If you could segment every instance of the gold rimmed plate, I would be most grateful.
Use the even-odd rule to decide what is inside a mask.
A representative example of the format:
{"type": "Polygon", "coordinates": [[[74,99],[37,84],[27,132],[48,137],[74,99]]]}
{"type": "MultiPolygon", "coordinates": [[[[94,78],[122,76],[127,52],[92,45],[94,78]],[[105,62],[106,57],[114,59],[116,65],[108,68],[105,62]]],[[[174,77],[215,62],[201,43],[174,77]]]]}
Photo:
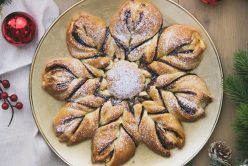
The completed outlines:
{"type": "MultiPolygon", "coordinates": [[[[31,106],[34,118],[37,125],[46,142],[61,159],[69,165],[76,166],[83,166],[92,165],[91,160],[91,141],[86,141],[77,145],[72,146],[68,146],[59,142],[52,128],[52,122],[56,113],[63,104],[63,102],[57,101],[42,89],[41,84],[42,84],[41,77],[47,62],[52,59],[62,57],[68,57],[70,55],[67,49],[66,40],[66,30],[72,18],[80,14],[81,11],[85,11],[105,19],[108,23],[110,18],[120,6],[123,0],[88,0],[77,3],[60,16],[49,29],[40,42],[35,54],[32,65],[30,77],[30,98],[31,106]]],[[[173,150],[170,158],[161,157],[150,150],[144,145],[140,144],[136,151],[135,156],[124,165],[160,166],[169,165],[181,165],[185,164],[197,154],[205,144],[211,135],[217,122],[221,110],[223,95],[222,81],[223,77],[221,65],[217,51],[211,39],[206,31],[200,23],[188,12],[185,9],[173,2],[168,0],[151,0],[151,2],[159,8],[163,16],[164,22],[164,26],[168,26],[174,24],[186,24],[194,27],[201,32],[203,38],[207,45],[207,49],[204,53],[204,57],[199,67],[192,72],[196,73],[205,80],[213,98],[213,102],[206,107],[206,116],[194,123],[183,123],[186,136],[186,142],[183,148],[179,150],[177,149],[173,150]]]]}

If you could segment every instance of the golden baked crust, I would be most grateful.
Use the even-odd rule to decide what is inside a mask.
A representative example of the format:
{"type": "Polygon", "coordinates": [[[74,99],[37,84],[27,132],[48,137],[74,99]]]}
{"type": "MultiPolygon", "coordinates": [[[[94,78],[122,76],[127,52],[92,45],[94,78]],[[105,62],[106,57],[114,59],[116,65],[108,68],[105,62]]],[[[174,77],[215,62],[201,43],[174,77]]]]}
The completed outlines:
{"type": "Polygon", "coordinates": [[[75,144],[92,137],[99,124],[99,109],[95,109],[76,103],[66,103],[57,114],[54,119],[53,124],[54,129],[57,136],[61,142],[67,142],[68,145],[75,144]]]}
{"type": "Polygon", "coordinates": [[[170,150],[174,148],[182,148],[185,141],[185,135],[183,127],[180,121],[197,121],[205,115],[205,108],[212,100],[210,93],[203,79],[196,75],[188,72],[198,66],[201,60],[205,45],[199,33],[192,27],[185,25],[174,25],[162,30],[162,17],[158,9],[149,2],[142,0],[127,0],[111,19],[110,26],[106,27],[105,23],[102,19],[83,12],[80,17],[72,21],[67,32],[67,43],[69,51],[74,58],[62,58],[48,62],[43,77],[43,88],[57,99],[67,101],[54,118],[53,126],[56,134],[61,142],[65,142],[69,145],[81,142],[87,139],[92,139],[92,163],[104,162],[109,166],[115,166],[123,164],[133,156],[140,142],[144,142],[150,149],[159,154],[167,157],[171,155],[170,150]]]}
{"type": "MultiPolygon", "coordinates": [[[[140,139],[138,128],[138,124],[141,111],[140,110],[141,105],[137,105],[133,107],[133,114],[128,106],[127,102],[123,101],[125,102],[118,103],[114,105],[110,102],[106,102],[103,107],[101,112],[105,109],[115,110],[111,113],[114,114],[111,118],[105,119],[107,111],[101,114],[100,122],[101,126],[96,130],[93,140],[92,145],[92,159],[93,163],[97,162],[101,162],[105,161],[106,165],[113,166],[122,164],[131,158],[134,154],[138,143],[140,139]],[[114,116],[114,121],[113,119],[114,116]]],[[[112,112],[108,112],[108,114],[112,112]]]]}
{"type": "Polygon", "coordinates": [[[157,58],[168,63],[173,66],[182,70],[191,70],[195,68],[199,65],[200,62],[202,57],[202,53],[205,49],[205,45],[203,41],[201,36],[198,31],[191,27],[186,25],[172,25],[164,30],[161,35],[159,39],[158,46],[158,51],[157,58]]]}
{"type": "Polygon", "coordinates": [[[100,54],[100,50],[104,42],[105,37],[106,33],[106,26],[105,22],[101,18],[93,16],[87,13],[83,12],[80,15],[80,17],[72,21],[68,29],[67,34],[67,42],[69,50],[72,56],[79,59],[92,57],[97,55],[100,54]]]}
{"type": "Polygon", "coordinates": [[[147,112],[144,112],[144,114],[142,118],[140,123],[139,130],[143,142],[152,150],[166,157],[170,156],[170,152],[169,149],[171,149],[175,147],[182,147],[184,143],[184,132],[182,127],[180,123],[172,114],[168,113],[161,114],[157,114],[149,116],[147,112]]]}
{"type": "Polygon", "coordinates": [[[123,53],[129,61],[137,61],[142,58],[149,63],[152,61],[155,56],[158,37],[158,33],[162,25],[162,18],[161,14],[157,8],[149,2],[142,0],[127,0],[111,19],[109,28],[110,36],[107,41],[105,48],[105,53],[108,54],[115,52],[116,57],[123,57],[123,53]],[[110,53],[109,50],[113,50],[110,53]]]}
{"type": "Polygon", "coordinates": [[[89,74],[87,70],[84,66],[79,60],[71,58],[61,58],[52,61],[47,64],[45,69],[45,73],[43,75],[43,79],[42,86],[43,88],[57,99],[60,100],[65,100],[70,97],[70,95],[74,93],[75,88],[81,85],[88,77],[89,79],[89,74]]]}
{"type": "Polygon", "coordinates": [[[155,6],[148,2],[143,0],[129,0],[124,3],[112,18],[110,24],[110,32],[113,37],[118,40],[118,42],[124,46],[126,48],[131,48],[136,46],[151,38],[157,34],[162,24],[162,17],[160,12],[155,6]]]}
{"type": "Polygon", "coordinates": [[[186,121],[194,121],[200,119],[205,114],[204,110],[207,105],[212,101],[212,99],[205,83],[200,77],[194,74],[190,74],[181,72],[176,72],[178,73],[160,75],[156,80],[154,85],[160,92],[160,96],[167,110],[181,120],[186,121]]]}

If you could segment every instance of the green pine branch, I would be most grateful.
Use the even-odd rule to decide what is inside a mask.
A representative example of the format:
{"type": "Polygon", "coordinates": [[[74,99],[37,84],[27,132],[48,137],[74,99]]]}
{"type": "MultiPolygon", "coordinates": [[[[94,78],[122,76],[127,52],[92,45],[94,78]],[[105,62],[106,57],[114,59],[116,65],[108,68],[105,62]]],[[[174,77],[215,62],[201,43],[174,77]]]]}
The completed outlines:
{"type": "Polygon", "coordinates": [[[194,166],[193,161],[194,160],[192,160],[188,162],[185,166],[194,166]]]}
{"type": "MultiPolygon", "coordinates": [[[[224,88],[225,92],[229,95],[234,102],[239,105],[239,104],[246,103],[248,104],[248,90],[247,86],[244,82],[240,77],[238,73],[236,74],[238,75],[233,75],[227,76],[224,80],[224,88]]],[[[247,60],[247,64],[248,66],[248,62],[247,60]]]]}
{"type": "Polygon", "coordinates": [[[0,0],[0,16],[1,14],[1,13],[3,6],[11,3],[11,0],[0,0]]]}
{"type": "Polygon", "coordinates": [[[224,80],[224,88],[225,92],[229,95],[234,102],[239,105],[243,103],[248,104],[248,52],[243,50],[238,50],[234,55],[234,66],[235,74],[233,75],[227,76],[224,80]]]}
{"type": "Polygon", "coordinates": [[[237,137],[236,140],[236,147],[237,149],[241,154],[244,159],[248,156],[248,104],[243,104],[238,108],[236,118],[234,124],[234,129],[237,137]]]}
{"type": "Polygon", "coordinates": [[[239,50],[235,53],[234,58],[234,68],[237,73],[242,80],[247,83],[248,83],[248,52],[243,50],[239,50]]]}
{"type": "Polygon", "coordinates": [[[11,3],[11,0],[0,0],[0,5],[3,5],[11,3]]]}
{"type": "Polygon", "coordinates": [[[219,161],[212,158],[210,158],[209,166],[230,166],[230,164],[226,163],[225,164],[219,161]]]}
{"type": "Polygon", "coordinates": [[[224,90],[238,106],[235,122],[234,121],[233,127],[236,134],[236,147],[237,149],[240,153],[240,157],[246,157],[247,159],[248,153],[248,52],[243,50],[238,50],[234,55],[234,68],[235,72],[233,75],[227,76],[224,80],[224,90]]]}
{"type": "Polygon", "coordinates": [[[2,8],[4,5],[6,5],[10,4],[12,0],[0,0],[0,12],[2,8]]]}

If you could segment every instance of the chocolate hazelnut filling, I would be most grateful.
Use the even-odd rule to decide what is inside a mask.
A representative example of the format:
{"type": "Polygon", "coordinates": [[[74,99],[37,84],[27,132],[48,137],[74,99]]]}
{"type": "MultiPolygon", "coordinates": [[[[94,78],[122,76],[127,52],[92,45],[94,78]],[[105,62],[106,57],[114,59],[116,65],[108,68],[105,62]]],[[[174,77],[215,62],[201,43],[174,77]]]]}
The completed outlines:
{"type": "Polygon", "coordinates": [[[190,44],[186,43],[184,44],[183,44],[177,47],[169,53],[168,54],[167,56],[175,56],[179,54],[186,54],[193,53],[194,50],[190,49],[186,50],[185,51],[184,46],[186,46],[190,44]]]}
{"type": "Polygon", "coordinates": [[[175,131],[171,130],[165,129],[159,126],[159,124],[155,122],[155,127],[158,138],[160,142],[165,149],[170,149],[174,148],[177,144],[177,140],[176,142],[177,139],[168,140],[170,139],[168,137],[167,139],[167,134],[171,134],[169,135],[175,138],[178,137],[176,138],[180,138],[179,136],[175,131]]]}
{"type": "MultiPolygon", "coordinates": [[[[71,34],[76,41],[83,46],[96,49],[98,48],[96,46],[92,46],[88,44],[84,41],[84,38],[80,36],[81,35],[77,32],[79,29],[79,27],[74,26],[74,28],[71,34]]],[[[87,32],[85,27],[84,26],[84,30],[87,36],[87,32]]]]}
{"type": "Polygon", "coordinates": [[[194,115],[196,112],[196,108],[192,107],[191,107],[188,105],[184,103],[179,100],[178,99],[178,103],[184,112],[190,115],[194,115]]]}
{"type": "Polygon", "coordinates": [[[62,121],[62,123],[60,125],[56,127],[56,134],[59,136],[69,131],[66,130],[69,130],[73,135],[76,132],[80,125],[83,120],[84,117],[82,116],[78,116],[80,117],[74,117],[68,118],[62,121]],[[75,128],[71,128],[72,125],[75,128]]]}

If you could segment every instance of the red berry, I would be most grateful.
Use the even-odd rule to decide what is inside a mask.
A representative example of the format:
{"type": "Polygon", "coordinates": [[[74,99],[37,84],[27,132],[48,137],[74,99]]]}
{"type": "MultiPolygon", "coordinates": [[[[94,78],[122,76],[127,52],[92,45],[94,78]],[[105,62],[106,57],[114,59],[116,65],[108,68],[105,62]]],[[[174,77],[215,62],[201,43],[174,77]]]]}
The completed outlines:
{"type": "Polygon", "coordinates": [[[2,100],[3,99],[7,99],[8,97],[8,93],[6,92],[2,92],[1,95],[2,100]]]}
{"type": "Polygon", "coordinates": [[[10,96],[10,100],[13,102],[16,102],[18,99],[17,95],[13,94],[10,96]]]}
{"type": "Polygon", "coordinates": [[[9,108],[9,104],[5,102],[2,104],[2,109],[5,110],[7,110],[9,108]]]}
{"type": "Polygon", "coordinates": [[[2,84],[4,88],[9,88],[10,86],[10,84],[8,80],[4,80],[3,79],[2,84]]]}
{"type": "Polygon", "coordinates": [[[20,110],[21,109],[23,108],[23,104],[21,102],[17,102],[15,106],[16,108],[20,110]]]}

